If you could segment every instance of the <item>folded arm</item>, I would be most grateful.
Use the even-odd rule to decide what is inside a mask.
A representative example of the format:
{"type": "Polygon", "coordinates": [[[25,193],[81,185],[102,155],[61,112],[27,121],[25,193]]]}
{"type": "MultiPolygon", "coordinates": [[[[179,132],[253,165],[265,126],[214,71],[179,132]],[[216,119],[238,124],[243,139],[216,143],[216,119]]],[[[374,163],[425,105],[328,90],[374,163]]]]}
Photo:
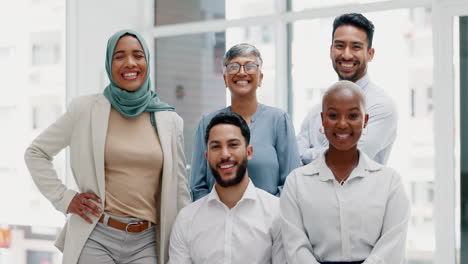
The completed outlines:
{"type": "Polygon", "coordinates": [[[328,143],[329,142],[325,141],[320,144],[311,138],[313,137],[317,138],[316,133],[320,133],[319,130],[321,123],[320,113],[321,111],[321,105],[317,105],[313,107],[304,120],[302,124],[300,132],[297,137],[297,143],[299,150],[300,157],[302,164],[306,165],[319,157],[322,152],[328,148],[328,143]]]}
{"type": "Polygon", "coordinates": [[[358,147],[368,155],[372,159],[382,164],[386,164],[388,158],[391,150],[391,147],[396,138],[397,132],[397,123],[398,119],[397,112],[392,102],[387,102],[389,103],[375,105],[372,109],[368,109],[368,113],[370,114],[368,124],[366,129],[367,133],[362,135],[358,143],[358,147]]]}

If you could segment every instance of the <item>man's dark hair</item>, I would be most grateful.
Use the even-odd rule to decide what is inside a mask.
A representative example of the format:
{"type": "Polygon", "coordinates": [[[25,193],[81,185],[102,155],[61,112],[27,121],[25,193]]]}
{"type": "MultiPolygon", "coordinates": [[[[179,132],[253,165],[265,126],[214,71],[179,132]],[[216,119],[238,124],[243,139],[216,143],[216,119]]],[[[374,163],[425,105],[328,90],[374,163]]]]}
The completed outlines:
{"type": "Polygon", "coordinates": [[[219,124],[230,124],[239,127],[244,138],[246,142],[246,145],[249,145],[250,139],[250,131],[249,127],[246,122],[239,114],[232,112],[221,112],[214,116],[209,123],[206,130],[205,141],[205,143],[208,143],[208,139],[210,134],[211,129],[215,126],[219,124]]]}
{"type": "Polygon", "coordinates": [[[335,18],[333,25],[332,39],[334,39],[334,34],[337,28],[344,25],[351,25],[359,28],[365,31],[367,35],[368,47],[369,50],[372,46],[372,43],[374,31],[374,27],[373,23],[366,18],[366,17],[361,14],[357,13],[346,13],[348,14],[343,14],[335,18]]]}

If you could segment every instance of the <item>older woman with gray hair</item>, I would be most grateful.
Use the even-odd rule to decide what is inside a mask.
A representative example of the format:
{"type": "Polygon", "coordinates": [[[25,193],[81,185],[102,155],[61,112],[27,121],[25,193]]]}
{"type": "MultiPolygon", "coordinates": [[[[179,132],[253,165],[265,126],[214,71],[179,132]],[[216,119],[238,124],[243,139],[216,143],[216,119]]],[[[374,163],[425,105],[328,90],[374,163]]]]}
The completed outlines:
{"type": "MultiPolygon", "coordinates": [[[[211,119],[218,113],[232,111],[242,116],[249,125],[251,132],[251,144],[254,149],[253,159],[249,161],[248,166],[249,176],[256,187],[260,188],[274,195],[279,196],[287,175],[296,167],[300,166],[300,162],[294,129],[288,114],[277,108],[265,105],[258,102],[256,91],[261,86],[263,77],[262,68],[263,61],[260,53],[256,47],[245,42],[231,47],[224,56],[223,63],[223,76],[225,84],[231,94],[231,106],[205,115],[201,118],[196,134],[191,166],[190,187],[194,201],[209,193],[214,184],[214,178],[205,158],[205,153],[207,149],[205,142],[206,128],[211,119]]],[[[231,186],[237,184],[238,177],[234,173],[228,182],[231,186]]],[[[238,164],[232,164],[233,173],[238,164]]],[[[230,160],[227,155],[226,161],[230,160]]]]}

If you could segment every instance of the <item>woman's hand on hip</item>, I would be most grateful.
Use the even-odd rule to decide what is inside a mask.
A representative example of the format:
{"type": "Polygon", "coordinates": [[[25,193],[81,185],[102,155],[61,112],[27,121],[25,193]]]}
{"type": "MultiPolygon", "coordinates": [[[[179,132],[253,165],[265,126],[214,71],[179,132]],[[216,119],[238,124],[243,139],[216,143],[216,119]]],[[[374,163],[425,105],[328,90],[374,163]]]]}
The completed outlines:
{"type": "Polygon", "coordinates": [[[80,193],[75,195],[70,204],[68,208],[67,213],[77,214],[86,221],[91,224],[92,220],[86,215],[89,214],[93,215],[99,218],[103,210],[90,200],[96,201],[97,203],[101,203],[101,199],[96,195],[92,193],[80,193]]]}

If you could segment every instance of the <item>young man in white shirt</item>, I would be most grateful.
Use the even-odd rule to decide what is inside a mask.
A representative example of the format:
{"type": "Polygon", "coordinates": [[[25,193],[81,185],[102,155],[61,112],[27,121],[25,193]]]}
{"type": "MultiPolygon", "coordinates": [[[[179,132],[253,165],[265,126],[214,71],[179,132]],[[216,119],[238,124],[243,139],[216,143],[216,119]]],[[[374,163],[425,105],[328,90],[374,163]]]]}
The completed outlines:
{"type": "MultiPolygon", "coordinates": [[[[383,164],[387,162],[397,134],[397,111],[393,100],[379,87],[371,81],[367,72],[367,64],[373,60],[375,51],[372,45],[374,24],[361,14],[351,13],[341,15],[334,19],[333,28],[332,43],[330,47],[330,56],[332,65],[338,76],[339,80],[347,80],[355,83],[362,88],[367,100],[367,112],[369,116],[368,125],[358,144],[360,149],[376,162],[383,164]]],[[[302,123],[301,130],[297,138],[300,157],[304,165],[318,158],[324,150],[328,148],[328,142],[321,130],[321,119],[320,114],[322,107],[320,103],[312,108],[302,123]]]]}
{"type": "Polygon", "coordinates": [[[222,112],[214,117],[210,122],[207,128],[206,138],[207,148],[206,157],[216,181],[213,189],[209,194],[184,208],[178,215],[171,234],[169,254],[169,264],[183,264],[187,263],[200,264],[242,264],[247,263],[251,264],[286,263],[281,240],[281,234],[279,224],[279,199],[272,195],[254,186],[248,176],[247,165],[253,154],[253,147],[249,145],[250,137],[249,127],[242,117],[233,112],[222,112]]]}

